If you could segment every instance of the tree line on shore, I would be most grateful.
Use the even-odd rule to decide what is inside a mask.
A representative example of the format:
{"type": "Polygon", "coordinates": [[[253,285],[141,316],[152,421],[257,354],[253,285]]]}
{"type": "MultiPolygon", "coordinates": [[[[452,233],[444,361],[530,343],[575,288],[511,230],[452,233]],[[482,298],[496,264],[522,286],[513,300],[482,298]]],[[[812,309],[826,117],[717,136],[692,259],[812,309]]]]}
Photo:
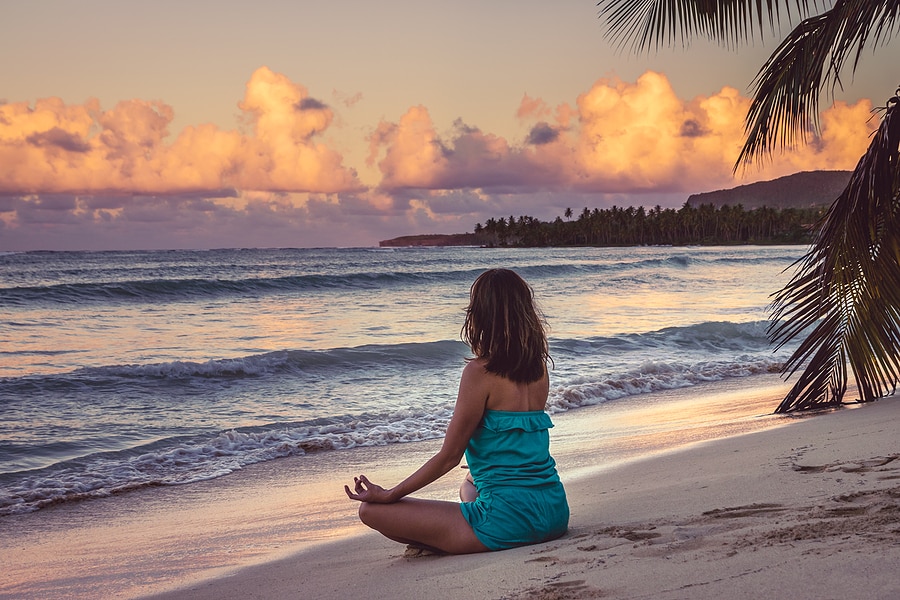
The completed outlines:
{"type": "Polygon", "coordinates": [[[529,216],[490,218],[484,224],[476,223],[474,230],[475,238],[484,246],[536,247],[547,246],[619,246],[642,245],[797,244],[810,243],[814,234],[814,227],[827,209],[823,206],[804,208],[776,208],[762,207],[746,211],[742,206],[703,204],[695,207],[686,202],[679,210],[657,206],[647,210],[643,207],[592,209],[585,208],[575,219],[571,208],[567,208],[563,215],[546,222],[529,216]]]}

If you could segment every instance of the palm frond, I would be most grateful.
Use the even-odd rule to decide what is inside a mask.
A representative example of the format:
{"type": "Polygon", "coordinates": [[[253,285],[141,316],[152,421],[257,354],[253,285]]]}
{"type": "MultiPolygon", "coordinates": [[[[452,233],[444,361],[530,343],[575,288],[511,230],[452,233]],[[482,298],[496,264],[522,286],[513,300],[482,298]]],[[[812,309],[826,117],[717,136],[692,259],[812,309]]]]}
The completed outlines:
{"type": "Polygon", "coordinates": [[[830,10],[804,20],[785,38],[754,79],[754,97],[747,115],[745,129],[747,138],[735,165],[735,169],[767,156],[778,147],[792,146],[797,142],[806,143],[811,134],[818,133],[819,96],[822,90],[841,86],[841,73],[851,56],[854,71],[864,50],[869,44],[878,45],[887,42],[900,24],[900,0],[879,1],[836,1],[830,10]]]}
{"type": "Polygon", "coordinates": [[[801,18],[810,13],[810,6],[826,5],[818,0],[796,0],[792,2],[776,2],[771,0],[618,0],[599,1],[600,17],[605,19],[610,39],[621,48],[629,47],[631,51],[639,52],[664,45],[674,46],[679,42],[684,46],[694,36],[701,36],[733,48],[756,37],[762,39],[764,30],[776,31],[782,17],[782,11],[787,19],[801,18]]]}
{"type": "Polygon", "coordinates": [[[840,404],[846,391],[848,382],[847,364],[852,370],[863,402],[874,400],[894,390],[900,380],[900,96],[900,89],[884,109],[883,119],[866,153],[859,161],[846,188],[831,206],[820,225],[816,240],[799,264],[794,278],[774,297],[770,336],[780,347],[807,330],[813,328],[785,365],[784,372],[790,376],[804,366],[803,372],[775,412],[784,412],[840,404]]]}

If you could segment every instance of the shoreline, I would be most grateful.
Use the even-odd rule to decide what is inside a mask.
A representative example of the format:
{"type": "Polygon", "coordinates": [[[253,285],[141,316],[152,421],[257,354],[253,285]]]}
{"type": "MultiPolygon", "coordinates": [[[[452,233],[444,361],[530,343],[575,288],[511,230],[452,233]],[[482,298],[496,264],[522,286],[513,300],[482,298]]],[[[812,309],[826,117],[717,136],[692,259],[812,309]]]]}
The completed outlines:
{"type": "MultiPolygon", "coordinates": [[[[332,595],[329,586],[340,589],[341,568],[329,566],[344,561],[358,569],[370,570],[390,590],[390,570],[402,561],[403,547],[375,535],[357,521],[355,507],[343,496],[342,483],[362,471],[377,481],[392,485],[437,450],[441,440],[328,452],[261,463],[228,476],[197,484],[149,489],[86,502],[63,504],[23,516],[23,520],[0,520],[0,560],[7,566],[0,578],[0,597],[45,598],[142,597],[177,588],[164,598],[203,598],[204,590],[215,589],[225,598],[277,596],[258,581],[246,586],[260,568],[287,586],[300,585],[308,597],[336,597],[354,592],[348,589],[332,595]],[[314,575],[315,581],[299,582],[296,578],[314,575]],[[227,591],[235,585],[243,595],[227,591]]],[[[629,492],[608,484],[660,461],[670,464],[669,472],[652,476],[661,482],[681,477],[685,470],[673,456],[760,435],[752,431],[788,431],[805,422],[842,418],[841,414],[795,418],[770,414],[787,385],[775,375],[758,375],[643,395],[553,415],[552,448],[573,507],[572,531],[555,545],[575,542],[598,523],[626,523],[635,519],[588,500],[592,495],[639,507],[643,499],[627,499],[629,492]]],[[[455,500],[460,477],[449,475],[423,491],[419,496],[455,500]]],[[[509,556],[529,556],[547,545],[490,554],[488,562],[505,571],[509,556]]],[[[474,557],[430,557],[409,564],[432,565],[442,571],[474,557]]],[[[524,588],[521,580],[488,597],[505,597],[524,588]]],[[[429,565],[416,579],[434,577],[429,565]]],[[[549,569],[553,561],[527,563],[549,569]]],[[[285,588],[283,595],[304,595],[285,588]]],[[[423,595],[423,590],[410,590],[410,596],[423,595]]],[[[493,586],[495,575],[481,583],[493,586]]]]}
{"type": "Polygon", "coordinates": [[[524,599],[597,598],[780,598],[811,599],[856,597],[895,598],[900,589],[892,567],[900,557],[900,461],[894,443],[900,430],[900,400],[888,397],[874,403],[796,419],[790,425],[700,443],[633,462],[594,475],[566,482],[573,516],[568,534],[553,542],[483,555],[403,557],[403,547],[372,533],[320,546],[280,560],[157,596],[155,600],[195,600],[275,597],[344,598],[360,594],[375,599],[403,597],[524,599]]]}

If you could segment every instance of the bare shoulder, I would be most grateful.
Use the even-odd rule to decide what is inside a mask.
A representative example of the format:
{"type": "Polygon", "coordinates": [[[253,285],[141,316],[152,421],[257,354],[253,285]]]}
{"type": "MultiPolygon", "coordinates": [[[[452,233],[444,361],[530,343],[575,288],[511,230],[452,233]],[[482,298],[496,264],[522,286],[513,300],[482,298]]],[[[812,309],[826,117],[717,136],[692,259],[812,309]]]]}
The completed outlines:
{"type": "Polygon", "coordinates": [[[485,385],[492,374],[488,372],[485,366],[485,360],[480,358],[468,360],[463,370],[462,377],[462,381],[469,385],[485,385]]]}
{"type": "Polygon", "coordinates": [[[490,375],[484,367],[483,361],[476,359],[467,362],[461,376],[457,401],[457,412],[463,409],[477,413],[478,419],[484,409],[487,399],[490,394],[490,375]]]}
{"type": "Polygon", "coordinates": [[[482,358],[474,358],[470,359],[467,359],[466,364],[464,369],[464,373],[475,374],[487,374],[486,365],[486,359],[482,358]]]}

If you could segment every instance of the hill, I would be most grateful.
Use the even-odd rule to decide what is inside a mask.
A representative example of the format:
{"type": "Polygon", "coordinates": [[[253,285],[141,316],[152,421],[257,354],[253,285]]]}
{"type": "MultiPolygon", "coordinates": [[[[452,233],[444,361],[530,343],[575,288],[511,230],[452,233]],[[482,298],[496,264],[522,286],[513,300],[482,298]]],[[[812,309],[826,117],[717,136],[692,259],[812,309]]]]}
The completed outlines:
{"type": "Polygon", "coordinates": [[[703,204],[711,204],[717,207],[742,205],[747,210],[764,207],[773,208],[805,208],[829,206],[847,185],[851,171],[812,171],[798,173],[772,180],[744,185],[729,189],[689,195],[687,203],[694,208],[703,204]]]}
{"type": "Polygon", "coordinates": [[[434,246],[476,246],[484,244],[485,240],[484,236],[479,236],[473,233],[465,233],[461,234],[428,234],[404,236],[378,242],[380,247],[411,247],[434,246]]]}

